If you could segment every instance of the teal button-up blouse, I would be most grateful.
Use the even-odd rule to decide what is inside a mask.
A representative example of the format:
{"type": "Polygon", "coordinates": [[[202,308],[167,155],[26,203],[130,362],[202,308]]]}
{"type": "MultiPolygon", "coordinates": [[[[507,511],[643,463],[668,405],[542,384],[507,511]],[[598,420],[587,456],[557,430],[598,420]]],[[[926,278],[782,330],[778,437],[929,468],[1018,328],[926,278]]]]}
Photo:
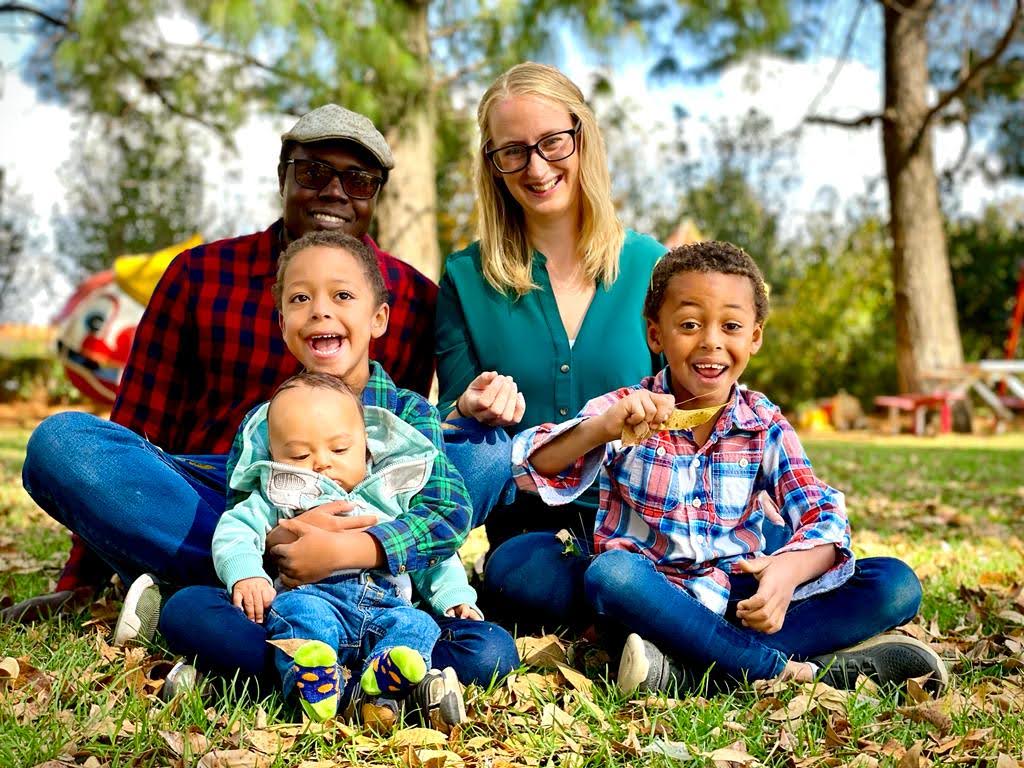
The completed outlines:
{"type": "Polygon", "coordinates": [[[533,261],[533,281],[540,287],[518,299],[501,294],[488,284],[482,273],[478,242],[448,257],[440,286],[437,308],[436,346],[440,395],[438,403],[442,416],[478,373],[490,369],[513,378],[524,395],[527,410],[521,423],[509,429],[511,434],[541,423],[559,422],[575,416],[589,399],[637,382],[661,368],[660,359],[649,352],[642,308],[652,269],[666,249],[653,238],[628,230],[620,256],[620,276],[609,289],[599,284],[571,348],[550,286],[545,257],[535,251],[533,261]]]}

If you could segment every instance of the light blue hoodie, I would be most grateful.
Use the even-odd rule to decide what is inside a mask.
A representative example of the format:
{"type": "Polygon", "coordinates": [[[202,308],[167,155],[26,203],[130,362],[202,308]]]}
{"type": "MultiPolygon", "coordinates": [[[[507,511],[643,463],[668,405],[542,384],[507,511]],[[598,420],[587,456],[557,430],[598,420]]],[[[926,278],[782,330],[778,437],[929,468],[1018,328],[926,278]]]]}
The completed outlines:
{"type": "MultiPolygon", "coordinates": [[[[368,453],[367,476],[349,492],[324,475],[263,458],[263,440],[252,438],[265,428],[269,403],[265,403],[256,410],[243,427],[241,452],[228,482],[231,488],[251,495],[225,511],[219,521],[212,540],[212,552],[216,572],[230,592],[236,582],[245,578],[260,577],[272,581],[262,566],[266,535],[282,518],[289,518],[330,501],[343,500],[352,502],[356,508],[349,514],[374,514],[384,521],[399,517],[407,511],[411,500],[423,487],[429,478],[437,452],[436,448],[425,436],[387,410],[371,406],[364,408],[368,453]]],[[[439,615],[455,605],[466,603],[476,608],[476,592],[469,586],[464,567],[456,554],[444,561],[424,570],[408,573],[421,598],[439,615]]],[[[386,574],[387,579],[405,588],[406,578],[386,574]]]]}

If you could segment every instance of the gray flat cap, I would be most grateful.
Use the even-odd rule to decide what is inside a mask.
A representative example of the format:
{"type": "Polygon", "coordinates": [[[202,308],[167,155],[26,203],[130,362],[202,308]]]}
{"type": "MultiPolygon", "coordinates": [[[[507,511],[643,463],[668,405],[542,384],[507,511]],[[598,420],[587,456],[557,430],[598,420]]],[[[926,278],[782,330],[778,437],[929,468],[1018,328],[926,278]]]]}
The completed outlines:
{"type": "Polygon", "coordinates": [[[302,116],[290,130],[281,136],[282,142],[293,141],[300,143],[308,143],[329,140],[344,140],[351,141],[363,147],[373,155],[385,170],[394,169],[394,160],[391,150],[383,136],[367,117],[335,104],[326,104],[302,116]]]}

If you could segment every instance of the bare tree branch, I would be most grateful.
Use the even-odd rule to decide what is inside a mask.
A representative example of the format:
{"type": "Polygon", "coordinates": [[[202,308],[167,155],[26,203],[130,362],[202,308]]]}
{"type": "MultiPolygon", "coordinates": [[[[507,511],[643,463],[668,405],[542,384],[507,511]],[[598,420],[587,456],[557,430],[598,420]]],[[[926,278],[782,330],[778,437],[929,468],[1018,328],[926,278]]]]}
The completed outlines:
{"type": "Polygon", "coordinates": [[[841,51],[835,64],[824,85],[807,108],[805,115],[810,116],[816,112],[819,104],[832,88],[839,74],[846,62],[863,12],[866,5],[866,0],[860,0],[853,18],[847,30],[841,51]]]}
{"type": "Polygon", "coordinates": [[[11,2],[0,3],[0,13],[27,13],[45,21],[50,24],[57,26],[66,28],[68,24],[67,20],[52,15],[41,9],[21,3],[11,2]]]}
{"type": "Polygon", "coordinates": [[[810,115],[805,118],[805,123],[825,125],[854,129],[869,127],[876,122],[885,120],[887,116],[883,113],[868,113],[852,119],[845,119],[820,115],[810,115]]]}
{"type": "Polygon", "coordinates": [[[1014,36],[1024,20],[1024,0],[1016,0],[1014,13],[1011,22],[996,46],[988,55],[977,61],[974,65],[952,88],[941,94],[937,102],[926,114],[911,146],[910,153],[915,150],[932,120],[955,99],[975,83],[984,71],[992,67],[1009,46],[1014,36]]]}
{"type": "Polygon", "coordinates": [[[465,77],[473,74],[483,69],[489,63],[484,59],[480,59],[475,62],[465,67],[460,68],[440,79],[432,85],[434,92],[441,91],[465,77]]]}

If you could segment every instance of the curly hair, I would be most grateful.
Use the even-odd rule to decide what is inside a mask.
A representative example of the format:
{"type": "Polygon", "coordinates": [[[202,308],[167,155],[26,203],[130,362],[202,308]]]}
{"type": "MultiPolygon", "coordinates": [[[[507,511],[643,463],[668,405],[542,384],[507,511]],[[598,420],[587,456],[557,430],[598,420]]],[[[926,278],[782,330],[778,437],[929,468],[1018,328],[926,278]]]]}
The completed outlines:
{"type": "Polygon", "coordinates": [[[659,261],[653,270],[649,287],[645,298],[643,313],[646,319],[656,321],[664,300],[668,284],[674,275],[685,272],[717,273],[743,276],[750,279],[753,289],[756,323],[763,323],[768,316],[769,308],[768,291],[761,271],[752,258],[742,249],[730,243],[721,241],[705,241],[680,246],[668,251],[659,261]]]}
{"type": "Polygon", "coordinates": [[[369,247],[360,240],[344,233],[332,231],[313,231],[291,242],[279,259],[276,279],[271,289],[276,309],[280,312],[282,308],[282,296],[284,288],[284,277],[288,265],[297,253],[312,247],[321,247],[336,248],[350,253],[362,267],[367,282],[373,293],[375,301],[379,304],[387,303],[390,298],[376,257],[369,247]]]}

